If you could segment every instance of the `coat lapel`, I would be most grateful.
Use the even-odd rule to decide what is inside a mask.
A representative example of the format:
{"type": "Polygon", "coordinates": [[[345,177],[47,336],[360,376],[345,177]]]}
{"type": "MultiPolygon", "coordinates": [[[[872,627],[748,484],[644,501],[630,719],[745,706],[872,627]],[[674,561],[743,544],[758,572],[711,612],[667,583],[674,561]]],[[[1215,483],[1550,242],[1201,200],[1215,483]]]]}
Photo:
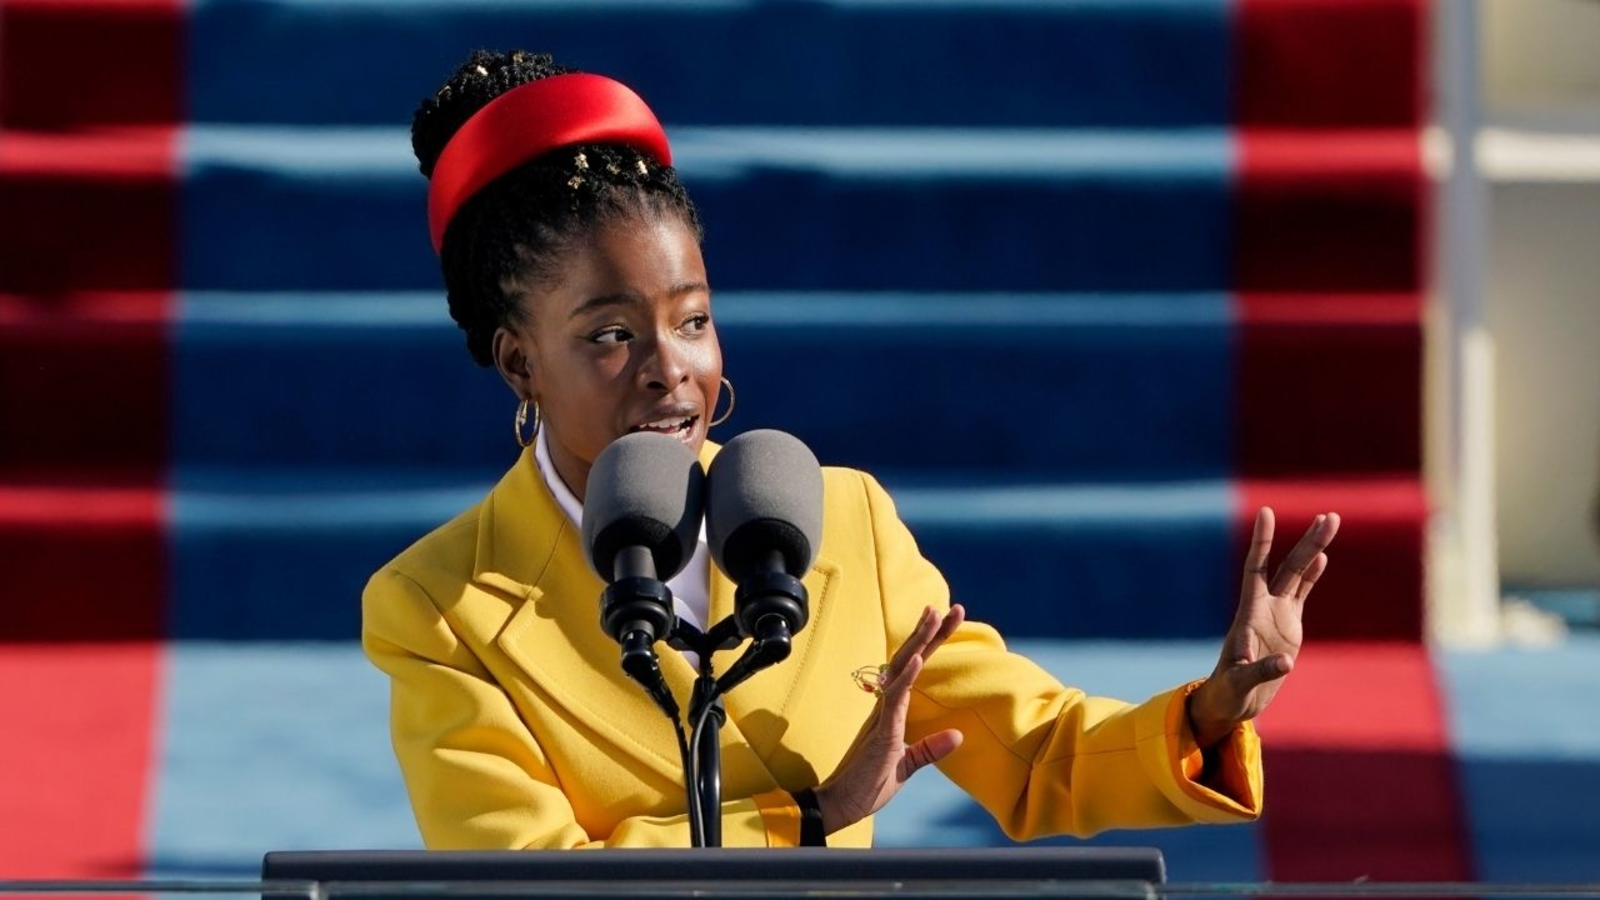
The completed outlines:
{"type": "MultiPolygon", "coordinates": [[[[670,782],[681,782],[682,771],[670,722],[638,686],[621,671],[619,647],[600,627],[599,609],[604,583],[587,567],[578,530],[566,517],[547,490],[530,450],[490,493],[480,528],[474,582],[523,600],[495,639],[500,649],[545,694],[588,729],[629,750],[629,754],[670,782]]],[[[788,727],[787,708],[798,699],[820,656],[813,648],[826,645],[826,632],[834,623],[829,592],[837,581],[837,567],[820,558],[803,580],[809,595],[809,623],[796,637],[790,658],[753,676],[726,697],[729,719],[722,736],[725,771],[770,777],[770,761],[780,747],[788,727]]],[[[659,645],[662,671],[685,716],[695,673],[681,654],[659,645]]],[[[732,614],[734,585],[713,566],[709,575],[709,619],[714,623],[732,614]]],[[[717,672],[724,671],[743,649],[716,654],[717,672]]],[[[708,442],[701,456],[707,466],[718,448],[708,442]]]]}
{"type": "MultiPolygon", "coordinates": [[[[601,630],[599,608],[604,584],[587,566],[581,546],[581,537],[546,489],[530,451],[491,493],[480,533],[475,582],[525,598],[496,639],[499,648],[546,695],[589,729],[630,750],[629,754],[669,780],[681,781],[681,766],[671,725],[648,697],[621,671],[619,647],[601,630]]],[[[686,664],[677,672],[664,661],[663,669],[675,696],[687,697],[690,684],[686,664]]]]}
{"type": "MultiPolygon", "coordinates": [[[[770,668],[757,673],[731,691],[725,699],[731,722],[739,724],[746,739],[764,767],[771,771],[774,756],[780,749],[791,722],[790,709],[800,699],[807,684],[819,675],[822,653],[819,649],[828,645],[827,631],[836,623],[830,594],[837,581],[838,570],[830,561],[818,558],[803,580],[808,596],[808,624],[794,638],[790,657],[770,668]]],[[[714,599],[713,608],[718,617],[732,614],[733,584],[718,571],[712,575],[713,597],[722,594],[722,609],[714,599]]],[[[725,653],[719,663],[719,671],[730,665],[749,643],[737,650],[725,653]]]]}

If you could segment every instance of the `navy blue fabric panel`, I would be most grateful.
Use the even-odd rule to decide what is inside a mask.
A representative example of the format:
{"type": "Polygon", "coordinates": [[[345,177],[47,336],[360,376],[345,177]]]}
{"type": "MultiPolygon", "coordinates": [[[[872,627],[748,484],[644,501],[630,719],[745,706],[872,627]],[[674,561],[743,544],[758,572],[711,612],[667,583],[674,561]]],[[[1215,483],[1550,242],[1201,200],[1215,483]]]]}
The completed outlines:
{"type": "MultiPolygon", "coordinates": [[[[173,458],[175,465],[277,466],[345,464],[356,467],[497,465],[514,447],[511,426],[516,400],[496,374],[474,365],[458,332],[448,321],[427,325],[383,323],[381,308],[358,323],[272,321],[270,311],[289,302],[280,298],[248,298],[221,306],[260,304],[262,319],[253,321],[246,310],[233,310],[231,318],[207,317],[204,300],[185,298],[174,347],[173,458]]],[[[438,318],[444,318],[444,299],[436,298],[438,318]]]]}
{"type": "MultiPolygon", "coordinates": [[[[213,469],[180,467],[172,474],[170,545],[172,563],[169,635],[175,639],[258,640],[358,640],[361,592],[371,573],[424,534],[481,500],[502,472],[376,472],[360,470],[312,470],[213,469]]],[[[514,446],[500,469],[515,459],[514,446]]]]}
{"type": "MultiPolygon", "coordinates": [[[[1045,485],[1003,492],[998,504],[980,488],[901,488],[897,477],[884,479],[925,554],[948,578],[955,599],[970,605],[973,615],[1014,637],[1179,638],[1215,636],[1226,629],[1238,566],[1230,559],[1230,495],[1222,484],[1176,489],[1143,489],[1107,502],[1100,491],[1045,485]]],[[[260,640],[350,640],[359,634],[359,594],[371,573],[418,537],[480,500],[500,473],[469,473],[448,481],[437,475],[391,476],[363,471],[265,473],[253,470],[179,470],[171,499],[173,572],[170,632],[175,639],[260,640]]]]}
{"type": "MultiPolygon", "coordinates": [[[[844,465],[1045,474],[1055,478],[1219,477],[1231,463],[1231,327],[1222,298],[1203,295],[1172,298],[819,297],[794,296],[728,295],[714,306],[727,373],[735,385],[739,407],[719,438],[761,426],[788,430],[808,442],[825,461],[844,465]]],[[[183,299],[175,349],[174,458],[181,465],[497,466],[510,446],[513,399],[497,375],[474,366],[443,312],[444,299],[423,294],[391,297],[196,295],[183,299]]]]}
{"type": "Polygon", "coordinates": [[[1169,177],[1024,179],[842,179],[819,173],[763,171],[739,181],[690,183],[707,225],[705,251],[714,285],[727,288],[913,290],[1117,291],[1223,290],[1227,285],[1227,210],[1229,186],[1224,180],[1180,174],[1169,177]]]}
{"type": "Polygon", "coordinates": [[[1002,491],[1001,509],[988,509],[982,490],[940,494],[899,488],[899,482],[889,477],[887,483],[924,556],[937,566],[949,582],[953,600],[967,604],[973,616],[1014,637],[1152,639],[1214,637],[1226,631],[1237,594],[1237,564],[1232,558],[1232,495],[1224,485],[1140,490],[1105,501],[1094,488],[1068,491],[1046,485],[1002,491]]]}
{"type": "Polygon", "coordinates": [[[277,530],[266,533],[179,527],[174,528],[168,542],[175,561],[170,590],[169,635],[172,640],[358,640],[360,635],[360,596],[368,576],[421,535],[402,528],[363,528],[331,533],[308,530],[277,530]]]}
{"type": "Polygon", "coordinates": [[[873,317],[892,305],[883,298],[861,296],[859,317],[762,315],[759,296],[716,307],[726,373],[736,388],[739,403],[729,427],[741,431],[765,426],[790,431],[809,443],[824,461],[870,469],[885,467],[1048,475],[1075,480],[1090,479],[1220,477],[1232,468],[1232,329],[1219,298],[1190,297],[1162,306],[1162,318],[1140,323],[1137,312],[1099,322],[1065,316],[1095,300],[1068,298],[1019,303],[981,296],[946,303],[923,297],[927,317],[919,320],[916,297],[903,297],[900,316],[873,317]],[[969,307],[970,321],[938,321],[939,313],[960,302],[969,307]],[[1196,308],[1181,319],[1169,310],[1172,306],[1196,308]]]}
{"type": "Polygon", "coordinates": [[[182,286],[202,290],[346,290],[440,288],[442,281],[426,228],[425,183],[419,175],[360,178],[342,174],[313,174],[224,166],[204,166],[193,170],[183,192],[182,286]]]}
{"type": "Polygon", "coordinates": [[[1104,0],[1097,2],[852,3],[848,2],[522,3],[455,0],[380,3],[333,0],[198,0],[193,11],[188,88],[194,122],[403,123],[473,47],[547,49],[568,65],[615,76],[639,88],[665,122],[680,124],[923,124],[1156,126],[1223,123],[1229,116],[1228,4],[1220,0],[1104,0]]]}
{"type": "MultiPolygon", "coordinates": [[[[1052,291],[1191,291],[1227,289],[1229,184],[1212,168],[1199,171],[1018,178],[868,178],[826,173],[755,169],[737,178],[687,178],[707,225],[705,251],[712,284],[721,289],[983,290],[1052,291]]],[[[384,170],[370,177],[216,164],[193,167],[184,194],[184,287],[193,290],[435,290],[441,282],[424,226],[424,182],[414,174],[384,170]]]]}

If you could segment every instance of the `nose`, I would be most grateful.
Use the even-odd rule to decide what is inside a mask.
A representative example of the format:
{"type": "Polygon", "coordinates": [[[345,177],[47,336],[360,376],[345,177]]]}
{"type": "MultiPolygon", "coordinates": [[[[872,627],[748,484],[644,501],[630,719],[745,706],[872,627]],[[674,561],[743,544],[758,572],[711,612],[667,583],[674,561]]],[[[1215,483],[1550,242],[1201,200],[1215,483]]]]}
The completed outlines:
{"type": "Polygon", "coordinates": [[[690,367],[687,353],[671,335],[657,335],[645,350],[645,356],[640,365],[639,374],[640,379],[648,389],[668,393],[690,379],[690,367]]]}

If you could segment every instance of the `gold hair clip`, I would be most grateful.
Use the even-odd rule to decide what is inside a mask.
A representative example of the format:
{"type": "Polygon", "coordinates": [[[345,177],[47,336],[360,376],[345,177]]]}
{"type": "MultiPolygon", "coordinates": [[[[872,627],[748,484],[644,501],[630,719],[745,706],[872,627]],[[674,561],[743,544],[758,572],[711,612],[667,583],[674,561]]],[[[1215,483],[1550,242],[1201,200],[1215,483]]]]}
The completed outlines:
{"type": "Polygon", "coordinates": [[[887,678],[888,663],[864,666],[852,672],[852,680],[864,691],[878,697],[882,697],[887,678]]]}
{"type": "Polygon", "coordinates": [[[637,160],[637,167],[639,174],[643,176],[649,174],[647,164],[644,159],[637,160]]]}
{"type": "Polygon", "coordinates": [[[589,167],[586,154],[580,151],[576,155],[574,161],[575,168],[580,171],[587,171],[589,167]]]}
{"type": "Polygon", "coordinates": [[[489,75],[489,71],[481,65],[475,65],[474,70],[478,75],[486,77],[489,75]]]}
{"type": "Polygon", "coordinates": [[[574,174],[567,182],[568,188],[575,190],[579,189],[583,183],[583,177],[574,174]]]}
{"type": "Polygon", "coordinates": [[[616,175],[620,174],[620,168],[615,161],[608,161],[607,166],[607,172],[612,175],[616,175]]]}

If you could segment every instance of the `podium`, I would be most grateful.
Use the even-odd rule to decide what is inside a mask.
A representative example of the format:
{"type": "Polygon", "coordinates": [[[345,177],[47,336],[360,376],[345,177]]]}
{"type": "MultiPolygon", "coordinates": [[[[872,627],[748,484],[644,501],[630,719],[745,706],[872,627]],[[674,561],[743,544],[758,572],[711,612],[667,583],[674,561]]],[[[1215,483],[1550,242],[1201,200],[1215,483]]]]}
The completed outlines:
{"type": "Polygon", "coordinates": [[[344,897],[395,899],[425,897],[471,898],[508,897],[878,897],[1017,897],[1154,898],[1165,878],[1164,859],[1154,848],[1049,848],[917,849],[609,849],[558,851],[324,851],[267,853],[262,862],[263,882],[313,882],[320,886],[316,896],[334,900],[344,897]]]}

